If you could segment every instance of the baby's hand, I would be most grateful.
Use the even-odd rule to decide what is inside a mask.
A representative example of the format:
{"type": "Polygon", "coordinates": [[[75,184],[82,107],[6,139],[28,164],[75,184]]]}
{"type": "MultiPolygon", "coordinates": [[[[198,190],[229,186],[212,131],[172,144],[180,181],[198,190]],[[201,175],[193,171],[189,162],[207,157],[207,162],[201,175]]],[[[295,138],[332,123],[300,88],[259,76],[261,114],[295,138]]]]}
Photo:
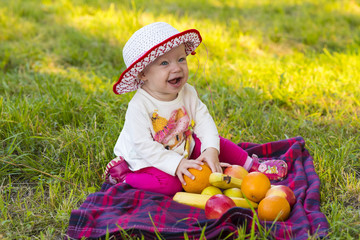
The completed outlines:
{"type": "Polygon", "coordinates": [[[201,161],[197,160],[190,160],[183,158],[180,162],[176,171],[176,174],[180,181],[183,185],[186,185],[183,175],[185,175],[192,179],[196,178],[187,170],[190,168],[192,168],[200,170],[202,169],[201,165],[205,164],[201,161]]]}
{"type": "Polygon", "coordinates": [[[211,147],[209,148],[208,148],[204,151],[201,154],[196,160],[202,161],[207,163],[212,171],[213,172],[218,172],[222,173],[223,172],[221,167],[224,166],[224,165],[219,162],[219,156],[218,158],[219,153],[217,149],[211,147]]]}

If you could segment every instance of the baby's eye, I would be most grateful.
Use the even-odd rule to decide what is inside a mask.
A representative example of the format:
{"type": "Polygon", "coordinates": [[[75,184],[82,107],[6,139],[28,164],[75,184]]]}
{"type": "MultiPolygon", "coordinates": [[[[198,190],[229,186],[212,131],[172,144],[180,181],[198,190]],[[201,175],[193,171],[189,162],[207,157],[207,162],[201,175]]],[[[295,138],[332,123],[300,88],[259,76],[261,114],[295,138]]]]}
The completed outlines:
{"type": "Polygon", "coordinates": [[[168,65],[168,62],[166,61],[164,61],[159,64],[161,65],[168,65]]]}
{"type": "Polygon", "coordinates": [[[179,62],[183,62],[187,60],[186,59],[185,57],[182,58],[181,59],[180,57],[179,62]]]}

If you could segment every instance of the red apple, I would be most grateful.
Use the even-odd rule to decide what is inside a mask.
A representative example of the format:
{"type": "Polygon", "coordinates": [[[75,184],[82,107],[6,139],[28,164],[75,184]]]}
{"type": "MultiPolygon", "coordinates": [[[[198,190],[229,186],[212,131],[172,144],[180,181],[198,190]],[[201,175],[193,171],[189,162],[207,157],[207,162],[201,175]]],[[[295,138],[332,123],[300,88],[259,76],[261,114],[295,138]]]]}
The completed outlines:
{"type": "Polygon", "coordinates": [[[220,217],[228,210],[233,207],[236,207],[236,205],[232,199],[227,196],[223,194],[217,194],[212,196],[207,200],[207,201],[205,205],[205,214],[207,219],[216,219],[220,217]]]}
{"type": "Polygon", "coordinates": [[[276,186],[272,186],[267,192],[265,197],[270,196],[280,196],[286,198],[286,199],[289,203],[291,207],[296,203],[296,198],[293,191],[288,187],[284,185],[274,185],[276,186]]]}
{"type": "Polygon", "coordinates": [[[239,165],[232,165],[230,166],[225,168],[224,170],[224,174],[233,177],[241,179],[248,174],[248,171],[243,167],[239,165]]]}

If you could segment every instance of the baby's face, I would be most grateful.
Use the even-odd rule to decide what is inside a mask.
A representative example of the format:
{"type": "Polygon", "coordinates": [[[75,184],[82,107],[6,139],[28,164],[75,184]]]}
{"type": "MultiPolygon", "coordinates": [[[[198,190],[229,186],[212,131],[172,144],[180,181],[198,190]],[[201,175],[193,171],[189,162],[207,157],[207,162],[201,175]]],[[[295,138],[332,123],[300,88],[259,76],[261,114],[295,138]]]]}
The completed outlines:
{"type": "Polygon", "coordinates": [[[145,83],[142,86],[142,88],[155,98],[162,101],[170,101],[175,99],[180,91],[187,81],[188,77],[188,68],[186,58],[185,47],[183,43],[179,46],[174,48],[168,52],[158,58],[144,69],[142,73],[139,74],[139,79],[145,83]]]}

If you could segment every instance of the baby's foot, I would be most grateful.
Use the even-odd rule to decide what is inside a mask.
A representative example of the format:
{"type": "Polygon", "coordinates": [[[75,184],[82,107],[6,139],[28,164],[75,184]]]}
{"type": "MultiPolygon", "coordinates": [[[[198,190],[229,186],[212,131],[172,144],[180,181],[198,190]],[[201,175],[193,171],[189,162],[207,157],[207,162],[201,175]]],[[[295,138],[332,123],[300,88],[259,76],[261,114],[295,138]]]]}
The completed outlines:
{"type": "Polygon", "coordinates": [[[286,177],[288,171],[288,167],[286,162],[282,160],[261,160],[254,154],[253,153],[252,157],[254,161],[252,167],[250,171],[255,171],[264,173],[270,180],[281,180],[286,177]]]}
{"type": "Polygon", "coordinates": [[[113,184],[116,184],[120,182],[124,182],[126,177],[127,173],[131,172],[130,171],[126,162],[123,157],[119,156],[114,159],[110,161],[107,165],[105,170],[104,175],[106,182],[113,184]]]}

